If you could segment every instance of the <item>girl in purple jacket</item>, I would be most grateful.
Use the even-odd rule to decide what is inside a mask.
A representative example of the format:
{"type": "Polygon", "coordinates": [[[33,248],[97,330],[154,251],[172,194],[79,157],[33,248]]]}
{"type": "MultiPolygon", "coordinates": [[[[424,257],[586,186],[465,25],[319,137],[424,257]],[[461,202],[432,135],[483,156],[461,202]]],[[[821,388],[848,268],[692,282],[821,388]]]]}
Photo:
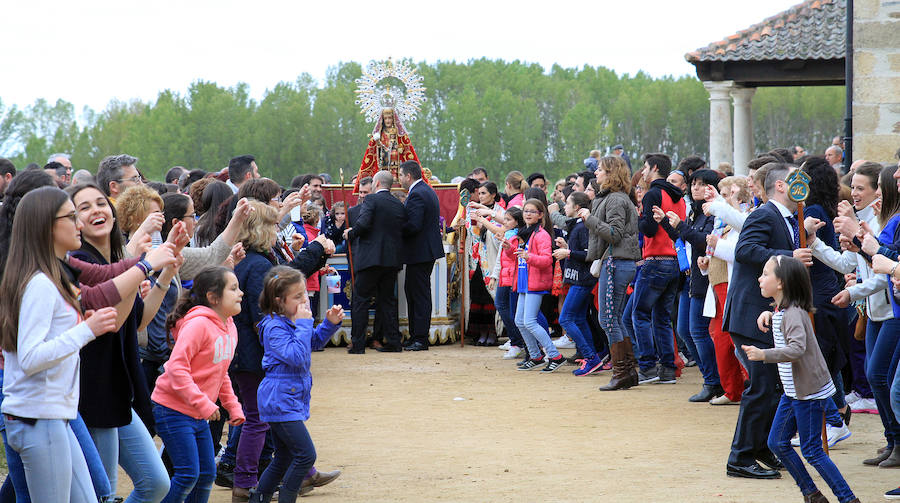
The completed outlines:
{"type": "MultiPolygon", "coordinates": [[[[279,484],[283,482],[278,499],[278,503],[295,502],[301,491],[302,482],[316,460],[315,448],[304,423],[309,417],[309,404],[312,381],[310,371],[311,351],[322,348],[337,330],[344,317],[344,310],[337,304],[327,311],[325,320],[317,327],[313,328],[313,318],[306,289],[306,280],[301,272],[286,266],[276,266],[267,273],[259,303],[264,316],[258,325],[258,331],[264,350],[262,365],[266,374],[259,386],[257,395],[260,418],[269,424],[275,440],[275,458],[260,478],[257,488],[251,491],[250,503],[266,503],[270,501],[279,484]]],[[[303,490],[312,489],[313,485],[307,485],[303,490]]]]}

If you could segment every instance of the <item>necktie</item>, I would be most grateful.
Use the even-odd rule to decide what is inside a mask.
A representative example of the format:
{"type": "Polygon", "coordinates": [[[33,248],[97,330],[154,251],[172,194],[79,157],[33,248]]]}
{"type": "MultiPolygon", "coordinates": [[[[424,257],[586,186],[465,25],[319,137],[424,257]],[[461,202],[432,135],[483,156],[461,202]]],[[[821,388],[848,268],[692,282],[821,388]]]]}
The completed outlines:
{"type": "Polygon", "coordinates": [[[799,223],[796,217],[792,215],[787,219],[791,226],[793,236],[793,240],[794,248],[800,248],[800,244],[799,223]]]}

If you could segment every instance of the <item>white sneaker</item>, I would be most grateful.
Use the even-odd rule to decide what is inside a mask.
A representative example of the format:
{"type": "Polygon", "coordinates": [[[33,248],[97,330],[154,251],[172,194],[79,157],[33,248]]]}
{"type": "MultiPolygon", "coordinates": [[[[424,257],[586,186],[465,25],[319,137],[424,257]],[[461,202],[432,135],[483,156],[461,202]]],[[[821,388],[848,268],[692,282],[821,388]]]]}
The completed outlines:
{"type": "Polygon", "coordinates": [[[861,398],[850,406],[853,413],[865,413],[876,414],[878,413],[878,409],[874,399],[868,398],[861,398]]]}
{"type": "Polygon", "coordinates": [[[509,350],[511,346],[511,344],[509,340],[506,340],[508,341],[498,347],[498,349],[505,351],[509,350]]]}
{"type": "Polygon", "coordinates": [[[826,430],[828,446],[830,448],[835,446],[839,442],[849,438],[852,434],[846,424],[842,423],[841,427],[830,426],[832,425],[826,425],[826,430]]]}
{"type": "Polygon", "coordinates": [[[799,436],[797,433],[791,440],[791,446],[794,447],[800,447],[800,441],[799,436]]]}
{"type": "Polygon", "coordinates": [[[524,350],[516,346],[510,346],[505,354],[503,355],[502,359],[517,359],[524,356],[524,350]]]}
{"type": "Polygon", "coordinates": [[[845,396],[845,402],[849,405],[851,405],[857,401],[862,398],[856,391],[852,391],[852,392],[846,395],[845,396]]]}
{"type": "Polygon", "coordinates": [[[558,349],[574,349],[576,346],[574,342],[571,338],[566,335],[560,337],[553,341],[554,346],[558,349]]]}

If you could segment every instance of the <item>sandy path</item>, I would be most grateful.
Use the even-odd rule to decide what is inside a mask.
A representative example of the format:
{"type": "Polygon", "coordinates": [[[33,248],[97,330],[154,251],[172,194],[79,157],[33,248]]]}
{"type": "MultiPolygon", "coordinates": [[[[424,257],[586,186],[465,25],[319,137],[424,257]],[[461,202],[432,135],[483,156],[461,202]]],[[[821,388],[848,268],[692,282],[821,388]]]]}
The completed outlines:
{"type": "MultiPolygon", "coordinates": [[[[347,355],[344,348],[330,348],[314,355],[313,412],[308,425],[318,449],[318,467],[345,471],[336,482],[314,491],[305,501],[425,502],[429,501],[716,502],[766,503],[803,500],[788,473],[779,481],[758,481],[725,477],[724,470],[738,407],[688,403],[686,399],[700,388],[699,370],[689,368],[676,385],[645,385],[624,392],[597,392],[609,376],[574,378],[569,366],[551,375],[513,371],[513,362],[500,359],[502,353],[494,348],[451,346],[437,347],[426,353],[381,354],[370,350],[364,355],[347,355]]],[[[860,462],[882,444],[878,416],[854,415],[851,425],[854,435],[832,451],[832,456],[861,501],[881,501],[883,492],[900,484],[900,472],[863,466],[860,462]]],[[[216,486],[210,502],[230,503],[230,491],[216,486]]],[[[120,477],[120,494],[127,494],[129,484],[124,472],[120,477]]],[[[835,500],[817,474],[812,475],[830,500],[835,500]]]]}

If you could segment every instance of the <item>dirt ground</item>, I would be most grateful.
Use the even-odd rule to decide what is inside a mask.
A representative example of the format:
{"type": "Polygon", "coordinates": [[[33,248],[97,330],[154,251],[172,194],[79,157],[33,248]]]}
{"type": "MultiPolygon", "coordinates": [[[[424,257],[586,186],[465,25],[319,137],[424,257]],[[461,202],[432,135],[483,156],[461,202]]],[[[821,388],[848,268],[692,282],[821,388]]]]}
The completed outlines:
{"type": "MultiPolygon", "coordinates": [[[[643,385],[628,391],[600,392],[597,387],[607,382],[608,374],[576,378],[567,366],[552,374],[514,371],[514,362],[500,359],[502,352],[494,348],[446,345],[423,352],[347,354],[345,348],[329,348],[313,357],[314,383],[311,418],[307,425],[316,444],[320,470],[342,469],[343,475],[330,485],[314,490],[304,501],[337,502],[418,502],[441,501],[480,502],[757,502],[762,503],[803,501],[798,489],[786,471],[780,481],[727,478],[724,471],[739,407],[688,403],[687,398],[701,388],[698,368],[687,369],[676,385],[643,385]]],[[[861,414],[852,416],[852,436],[832,450],[832,457],[861,501],[882,501],[884,491],[900,485],[900,471],[862,466],[861,462],[883,444],[878,416],[861,414]]],[[[215,487],[210,502],[230,503],[230,490],[215,487]]],[[[119,494],[124,496],[131,489],[127,476],[121,472],[119,494]]],[[[834,497],[813,469],[813,478],[832,502],[834,497]]]]}

